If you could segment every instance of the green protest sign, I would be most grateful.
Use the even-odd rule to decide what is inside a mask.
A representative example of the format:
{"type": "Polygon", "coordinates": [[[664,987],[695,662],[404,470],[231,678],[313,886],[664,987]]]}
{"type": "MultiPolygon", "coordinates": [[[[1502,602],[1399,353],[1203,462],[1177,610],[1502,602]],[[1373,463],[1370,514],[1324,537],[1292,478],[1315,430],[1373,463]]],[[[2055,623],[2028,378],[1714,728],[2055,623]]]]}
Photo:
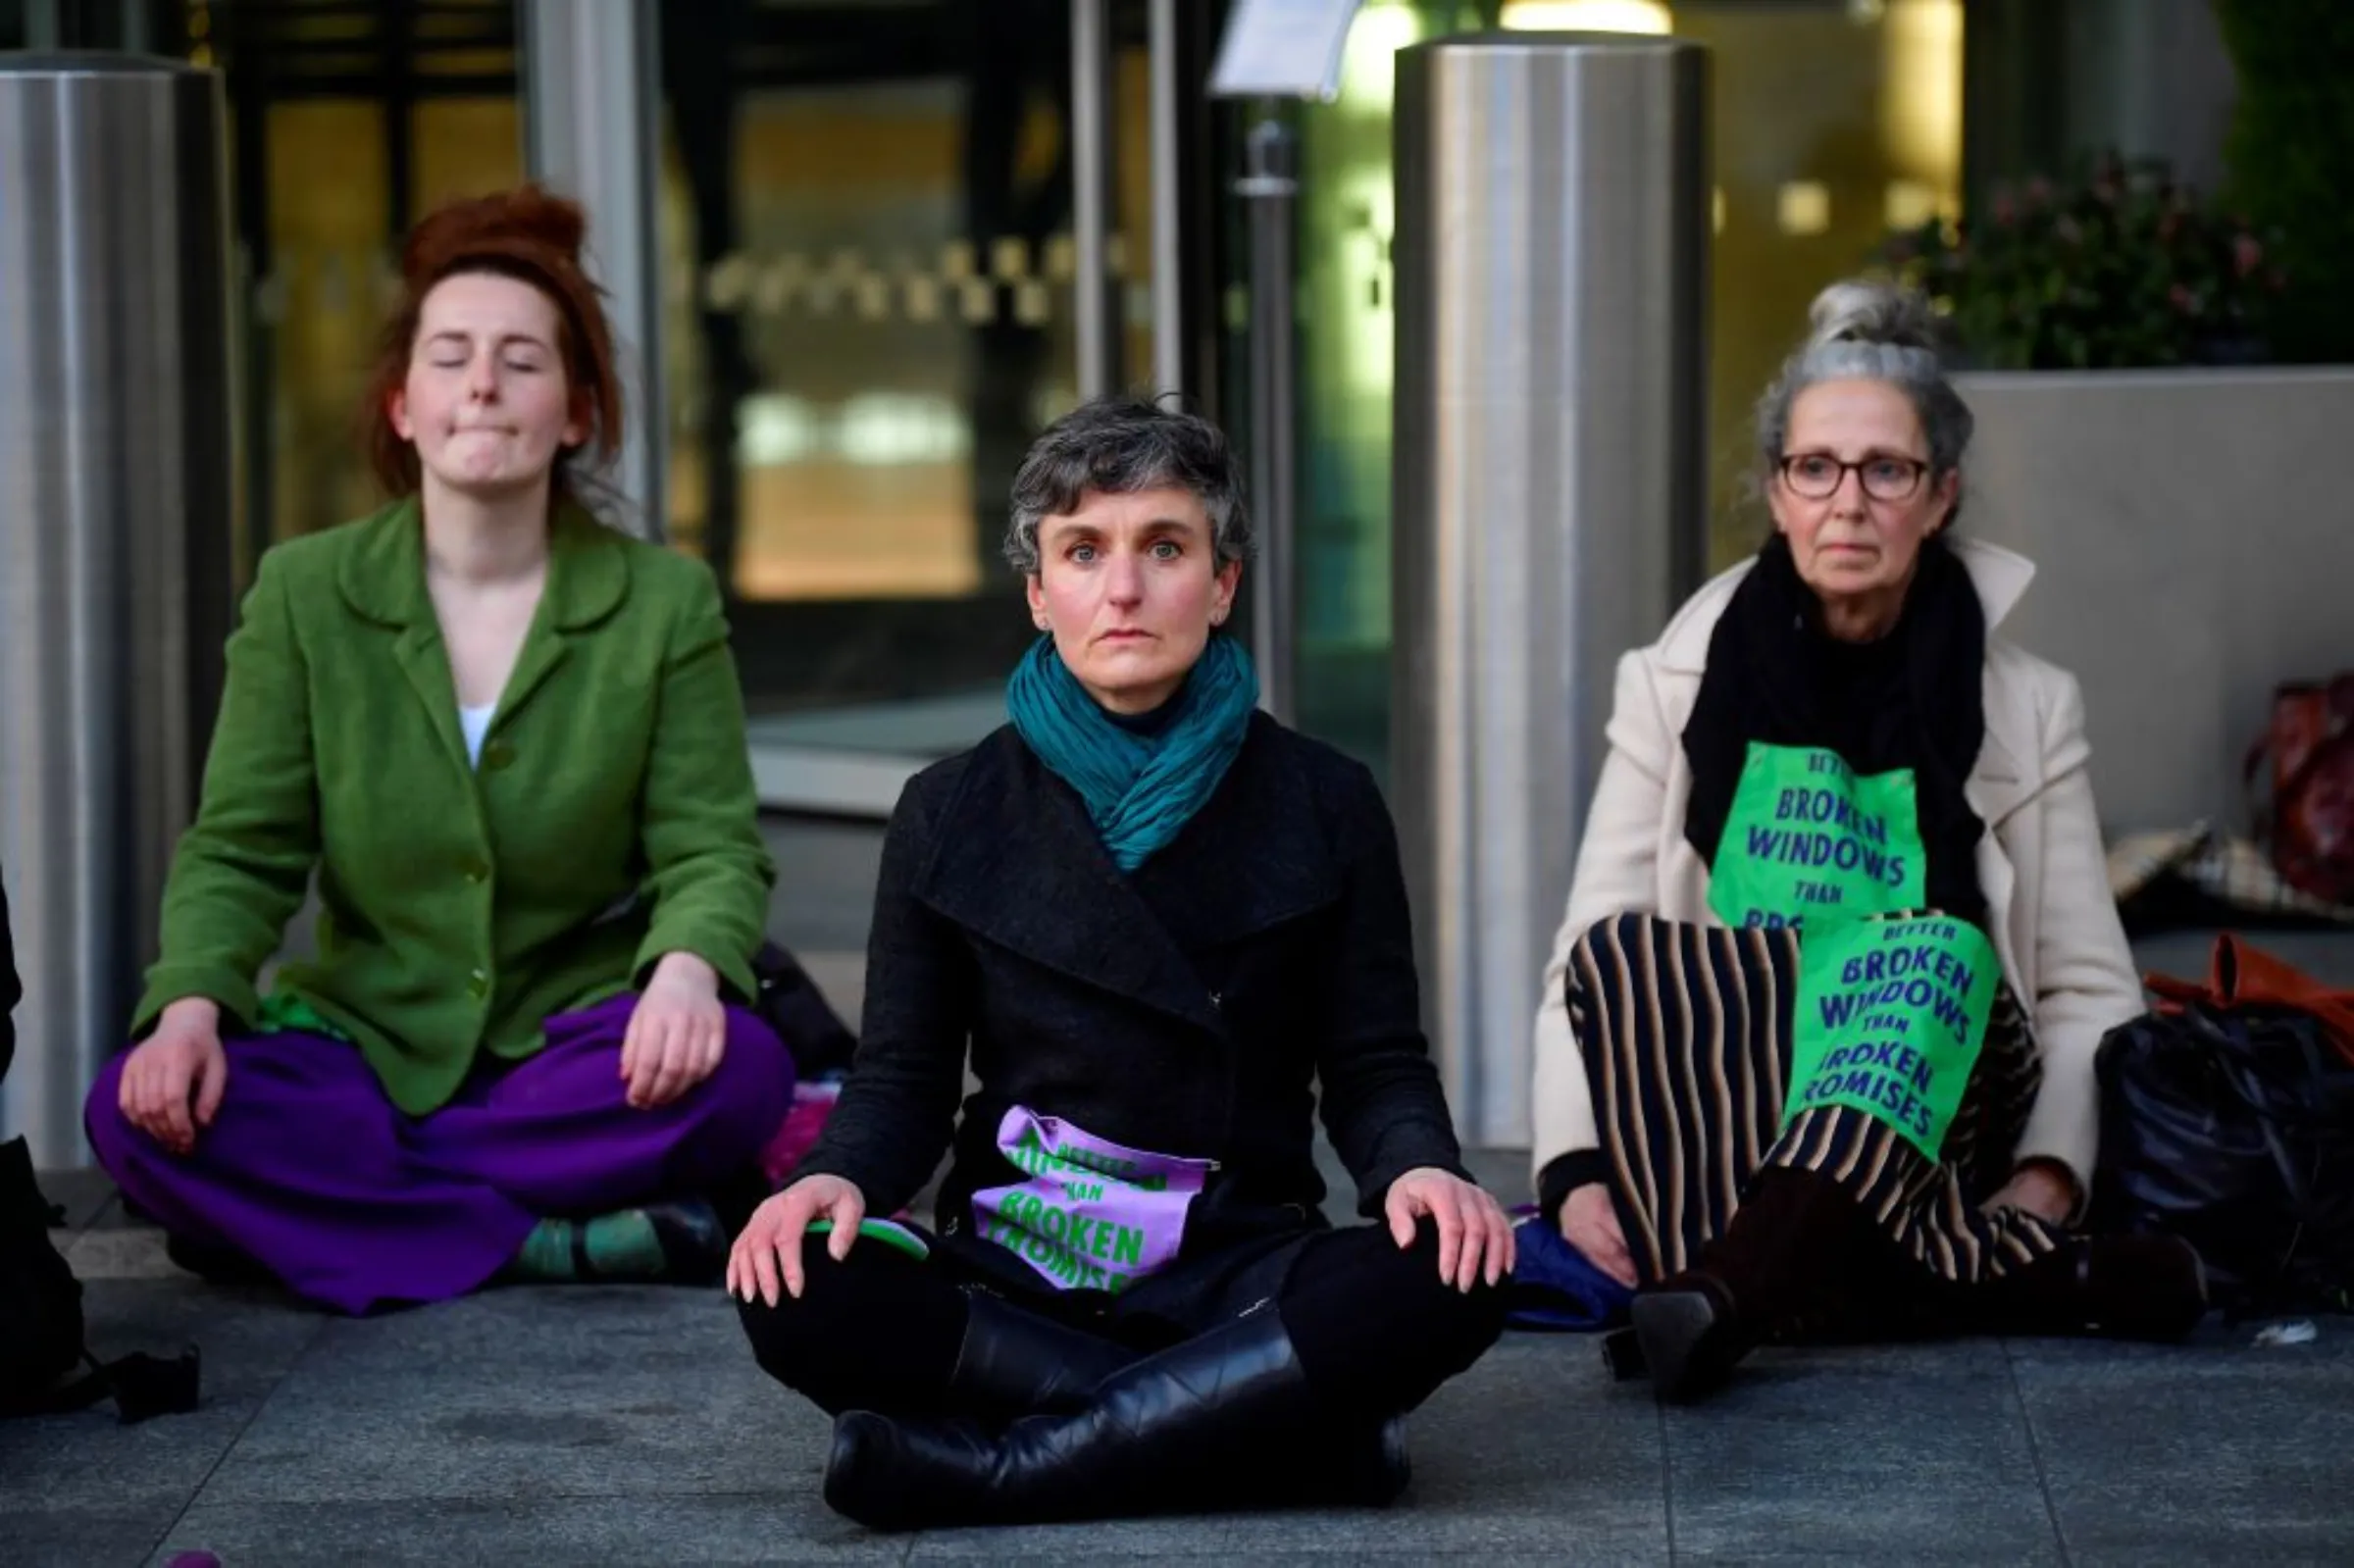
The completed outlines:
{"type": "Polygon", "coordinates": [[[1982,1045],[1999,981],[1999,960],[1986,936],[1970,923],[1933,916],[1862,922],[1809,931],[1801,943],[1790,1086],[1784,1108],[1785,1123],[1804,1109],[1847,1105],[1884,1121],[1932,1161],[1937,1159],[1982,1045]]]}
{"type": "Polygon", "coordinates": [[[1925,859],[1919,831],[1915,777],[1910,769],[1860,777],[1834,752],[1819,748],[1778,746],[1752,741],[1711,870],[1710,908],[1730,927],[1743,928],[1815,927],[1920,906],[1924,902],[1925,859]]]}

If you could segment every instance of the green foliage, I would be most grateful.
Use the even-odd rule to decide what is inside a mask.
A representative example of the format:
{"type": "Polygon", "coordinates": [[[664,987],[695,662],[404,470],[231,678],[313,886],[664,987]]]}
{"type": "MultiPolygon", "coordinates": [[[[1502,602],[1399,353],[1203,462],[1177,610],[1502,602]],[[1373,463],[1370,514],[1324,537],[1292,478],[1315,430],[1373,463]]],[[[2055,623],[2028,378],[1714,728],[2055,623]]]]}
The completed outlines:
{"type": "Polygon", "coordinates": [[[2104,154],[2073,182],[2061,186],[2041,177],[1994,191],[1984,216],[1959,224],[1937,220],[1890,235],[1879,260],[1922,290],[1949,316],[1961,348],[1970,364],[1983,369],[2105,369],[2261,361],[2265,311],[2285,281],[2260,232],[2211,207],[2155,162],[2131,163],[2104,154]]]}
{"type": "Polygon", "coordinates": [[[2259,227],[2279,234],[2277,256],[2288,280],[2268,333],[2277,358],[2299,362],[2354,362],[2354,4],[2347,0],[2212,0],[2237,77],[2238,99],[2227,146],[2231,196],[2259,227]]]}

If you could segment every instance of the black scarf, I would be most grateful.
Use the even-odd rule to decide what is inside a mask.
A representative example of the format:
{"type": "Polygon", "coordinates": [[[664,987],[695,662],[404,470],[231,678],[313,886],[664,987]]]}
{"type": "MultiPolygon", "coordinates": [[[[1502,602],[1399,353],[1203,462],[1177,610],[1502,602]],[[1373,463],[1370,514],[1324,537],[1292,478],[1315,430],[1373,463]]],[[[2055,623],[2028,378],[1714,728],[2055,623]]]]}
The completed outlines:
{"type": "Polygon", "coordinates": [[[1964,791],[1983,740],[1984,611],[1965,567],[1938,536],[1925,541],[1897,627],[1874,643],[1843,643],[1823,632],[1820,602],[1798,575],[1786,541],[1777,534],[1765,547],[1713,631],[1705,672],[1681,740],[1694,775],[1684,835],[1706,863],[1713,865],[1751,742],[1833,749],[1859,776],[1913,769],[1929,906],[1983,927],[1987,915],[1974,862],[1983,828],[1964,791]]]}

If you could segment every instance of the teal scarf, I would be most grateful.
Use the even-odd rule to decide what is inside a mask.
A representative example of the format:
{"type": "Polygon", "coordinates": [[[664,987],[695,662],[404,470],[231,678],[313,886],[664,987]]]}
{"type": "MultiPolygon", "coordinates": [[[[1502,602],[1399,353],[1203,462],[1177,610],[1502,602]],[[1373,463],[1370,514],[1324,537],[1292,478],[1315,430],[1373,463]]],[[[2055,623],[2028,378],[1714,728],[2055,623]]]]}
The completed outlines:
{"type": "Polygon", "coordinates": [[[1241,748],[1259,692],[1254,668],[1247,651],[1231,637],[1213,633],[1159,725],[1150,733],[1124,728],[1100,707],[1057,656],[1050,636],[1041,636],[1017,667],[1008,684],[1008,708],[1013,727],[1043,763],[1080,793],[1107,849],[1122,871],[1132,871],[1170,842],[1215,790],[1241,748]]]}

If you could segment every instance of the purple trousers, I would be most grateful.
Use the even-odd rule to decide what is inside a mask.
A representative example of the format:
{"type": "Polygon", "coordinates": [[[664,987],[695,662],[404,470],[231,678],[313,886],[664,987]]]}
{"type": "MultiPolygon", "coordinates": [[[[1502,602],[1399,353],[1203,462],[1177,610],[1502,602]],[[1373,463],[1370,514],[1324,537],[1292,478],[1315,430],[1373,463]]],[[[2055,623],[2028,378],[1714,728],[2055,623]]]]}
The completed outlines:
{"type": "Polygon", "coordinates": [[[98,1160],[127,1197],[172,1234],[197,1243],[230,1247],[266,1267],[301,1297],[347,1313],[460,1296],[492,1279],[542,1216],[585,1217],[668,1197],[693,1195],[749,1170],[791,1107],[793,1060],[773,1031],[749,1011],[729,1007],[726,1053],[711,1077],[666,1106],[630,1107],[618,1064],[635,993],[546,1021],[544,1050],[516,1064],[486,1059],[445,1107],[415,1118],[394,1107],[354,1044],[296,1031],[227,1039],[228,1087],[215,1122],[185,1157],[169,1153],[120,1112],[121,1054],[102,1071],[85,1106],[85,1128],[98,1160]]]}

